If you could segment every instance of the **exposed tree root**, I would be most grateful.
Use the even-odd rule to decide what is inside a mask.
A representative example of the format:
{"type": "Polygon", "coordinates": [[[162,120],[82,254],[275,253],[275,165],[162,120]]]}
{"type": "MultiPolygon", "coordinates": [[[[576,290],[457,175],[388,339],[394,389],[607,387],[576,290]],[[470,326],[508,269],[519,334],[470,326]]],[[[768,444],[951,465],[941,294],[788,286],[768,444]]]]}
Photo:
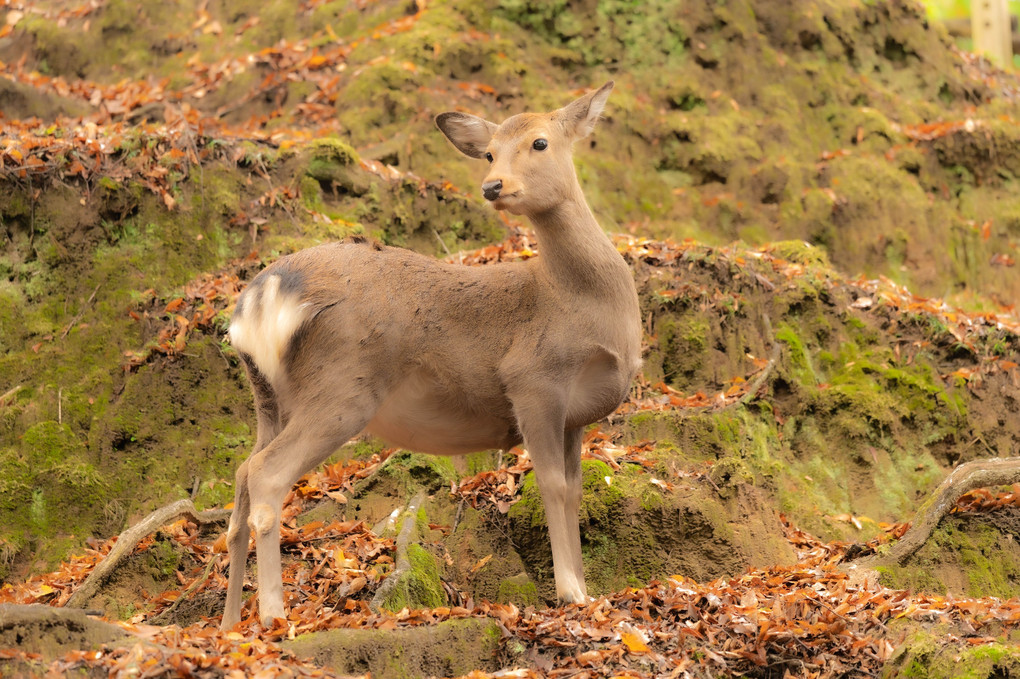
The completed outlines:
{"type": "Polygon", "coordinates": [[[886,553],[871,555],[855,560],[853,566],[872,569],[885,565],[901,565],[928,540],[943,517],[951,511],[961,496],[968,492],[979,488],[1009,485],[1020,482],[1020,457],[975,460],[956,467],[920,507],[914,517],[908,530],[886,553]]]}
{"type": "Polygon", "coordinates": [[[212,510],[201,512],[197,511],[190,499],[183,499],[157,509],[140,521],[120,534],[109,554],[94,568],[92,572],[66,602],[65,607],[76,608],[84,608],[89,600],[98,592],[100,588],[125,558],[131,554],[139,542],[145,537],[166,524],[183,517],[200,524],[220,522],[229,518],[231,510],[212,510]]]}
{"type": "Polygon", "coordinates": [[[419,491],[412,499],[403,513],[404,520],[395,542],[395,567],[379,587],[369,607],[376,612],[380,611],[383,604],[403,575],[411,570],[411,565],[407,553],[409,543],[416,531],[416,523],[415,519],[418,511],[425,499],[425,491],[419,491]]]}

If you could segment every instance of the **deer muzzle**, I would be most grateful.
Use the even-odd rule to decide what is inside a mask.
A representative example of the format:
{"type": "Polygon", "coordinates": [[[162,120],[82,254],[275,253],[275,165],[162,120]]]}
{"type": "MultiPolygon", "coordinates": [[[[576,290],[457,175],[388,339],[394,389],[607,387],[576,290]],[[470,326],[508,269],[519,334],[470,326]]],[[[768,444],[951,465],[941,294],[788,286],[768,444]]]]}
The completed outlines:
{"type": "Polygon", "coordinates": [[[482,188],[484,198],[489,201],[494,201],[499,197],[503,184],[501,179],[483,183],[482,188]]]}

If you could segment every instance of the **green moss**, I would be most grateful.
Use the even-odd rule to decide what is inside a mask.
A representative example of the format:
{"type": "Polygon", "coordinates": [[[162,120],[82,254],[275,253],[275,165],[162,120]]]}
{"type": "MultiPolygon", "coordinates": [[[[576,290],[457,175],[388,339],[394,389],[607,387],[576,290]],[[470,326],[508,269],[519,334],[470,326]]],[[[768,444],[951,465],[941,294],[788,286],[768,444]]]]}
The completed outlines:
{"type": "Polygon", "coordinates": [[[447,456],[413,453],[406,451],[399,451],[388,458],[381,472],[396,481],[406,496],[412,496],[416,488],[425,488],[431,492],[449,486],[451,481],[455,481],[459,477],[451,459],[447,456]]]}
{"type": "Polygon", "coordinates": [[[619,504],[624,498],[624,493],[619,487],[613,485],[614,473],[606,463],[595,460],[583,460],[582,465],[582,484],[583,492],[580,510],[580,522],[595,526],[607,526],[619,512],[619,504]]]}
{"type": "Polygon", "coordinates": [[[795,240],[788,240],[771,243],[769,249],[774,255],[787,261],[810,266],[830,267],[829,258],[825,250],[803,241],[795,240]]]}
{"type": "Polygon", "coordinates": [[[391,630],[356,629],[337,629],[303,635],[282,644],[286,650],[300,657],[312,657],[315,663],[339,675],[366,675],[404,679],[434,676],[462,676],[479,669],[494,671],[499,667],[496,658],[502,636],[499,623],[485,618],[449,619],[437,624],[391,630]]]}
{"type": "Polygon", "coordinates": [[[356,153],[345,144],[335,140],[323,140],[323,142],[311,146],[306,172],[308,176],[322,184],[324,189],[334,193],[340,191],[355,196],[363,196],[369,192],[374,181],[374,177],[359,167],[356,153]]]}
{"type": "Polygon", "coordinates": [[[176,573],[181,561],[181,554],[175,543],[168,539],[161,539],[159,535],[149,549],[145,553],[149,568],[166,580],[176,573]]]}
{"type": "Polygon", "coordinates": [[[1020,671],[1020,650],[1014,645],[998,642],[976,646],[963,646],[946,642],[945,638],[928,631],[917,631],[898,647],[883,669],[882,677],[906,677],[912,679],[992,679],[1012,676],[1020,671]]]}
{"type": "Polygon", "coordinates": [[[521,521],[531,527],[546,526],[544,507],[533,470],[524,475],[521,484],[520,499],[508,510],[508,517],[513,521],[521,521]]]}
{"type": "Polygon", "coordinates": [[[718,461],[712,468],[709,476],[720,489],[725,489],[729,492],[741,484],[752,484],[754,480],[753,475],[742,459],[738,457],[728,457],[718,461]]]}
{"type": "Polygon", "coordinates": [[[709,334],[710,329],[705,319],[695,315],[686,315],[679,317],[667,317],[661,320],[657,328],[657,333],[664,379],[682,389],[696,378],[706,362],[709,334]]]}
{"type": "Polygon", "coordinates": [[[400,574],[388,597],[381,603],[382,607],[393,612],[398,612],[403,609],[434,608],[443,605],[445,597],[440,578],[438,565],[434,557],[418,544],[413,543],[408,545],[407,556],[410,566],[409,570],[400,574]]]}
{"type": "Polygon", "coordinates": [[[525,573],[521,573],[513,577],[503,580],[500,584],[496,596],[497,603],[513,604],[521,608],[528,606],[539,606],[539,600],[537,587],[525,573]]]}
{"type": "MultiPolygon", "coordinates": [[[[606,525],[623,496],[621,490],[612,485],[614,475],[611,469],[603,462],[595,460],[583,460],[582,465],[582,480],[583,492],[580,510],[581,523],[606,525]]],[[[511,520],[522,521],[533,527],[546,526],[545,510],[533,470],[524,476],[521,487],[521,499],[508,510],[511,520]]]]}
{"type": "Polygon", "coordinates": [[[367,460],[380,453],[386,449],[386,445],[381,439],[373,438],[360,438],[345,445],[341,450],[341,455],[347,458],[359,460],[367,460]]]}
{"type": "Polygon", "coordinates": [[[811,360],[810,354],[807,347],[795,328],[790,323],[781,323],[776,332],[776,340],[784,343],[787,347],[787,355],[793,372],[799,383],[810,385],[815,384],[819,381],[811,360]]]}
{"type": "Polygon", "coordinates": [[[471,476],[486,471],[490,471],[498,469],[503,460],[503,454],[501,451],[493,450],[491,451],[481,451],[463,456],[463,463],[466,468],[465,474],[471,476]]]}
{"type": "Polygon", "coordinates": [[[68,426],[60,424],[54,421],[46,421],[35,425],[26,431],[22,438],[29,462],[34,467],[43,467],[55,465],[66,459],[77,455],[83,452],[83,445],[73,434],[68,426]]]}
{"type": "Polygon", "coordinates": [[[997,527],[976,517],[953,515],[942,522],[929,541],[916,552],[905,564],[887,567],[882,571],[882,582],[893,587],[929,593],[961,595],[973,597],[997,597],[1005,599],[1020,596],[1020,551],[1011,538],[997,527]]]}
{"type": "MultiPolygon", "coordinates": [[[[97,511],[109,487],[95,466],[86,460],[86,448],[67,425],[45,420],[25,431],[21,453],[11,449],[0,451],[0,466],[4,471],[0,486],[0,514],[3,518],[3,528],[0,532],[0,540],[16,547],[24,546],[30,539],[40,535],[50,536],[51,540],[39,548],[38,556],[45,562],[60,558],[64,550],[86,535],[92,521],[91,514],[97,511]]],[[[10,564],[0,562],[0,572],[10,564]]]]}
{"type": "Polygon", "coordinates": [[[346,166],[357,165],[360,159],[355,149],[347,143],[335,138],[321,138],[311,142],[310,147],[313,161],[346,166]]]}

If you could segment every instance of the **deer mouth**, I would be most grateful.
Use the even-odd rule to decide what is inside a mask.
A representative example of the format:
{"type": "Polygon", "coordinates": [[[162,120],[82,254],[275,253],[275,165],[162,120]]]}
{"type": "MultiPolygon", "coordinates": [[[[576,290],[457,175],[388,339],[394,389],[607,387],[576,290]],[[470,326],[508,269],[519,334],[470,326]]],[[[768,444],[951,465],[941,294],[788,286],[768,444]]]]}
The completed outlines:
{"type": "Polygon", "coordinates": [[[510,193],[500,195],[493,200],[491,202],[494,207],[501,210],[506,201],[513,201],[520,197],[521,191],[515,191],[510,193]]]}

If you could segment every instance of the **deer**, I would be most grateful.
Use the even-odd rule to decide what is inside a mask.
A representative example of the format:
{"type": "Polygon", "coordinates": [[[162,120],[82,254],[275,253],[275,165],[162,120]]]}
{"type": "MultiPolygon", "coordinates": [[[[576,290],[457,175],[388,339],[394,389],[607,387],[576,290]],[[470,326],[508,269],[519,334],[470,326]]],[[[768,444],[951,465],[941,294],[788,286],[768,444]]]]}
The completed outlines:
{"type": "Polygon", "coordinates": [[[529,218],[538,240],[538,255],[522,261],[473,266],[440,261],[429,256],[360,239],[317,245],[280,258],[255,276],[238,298],[228,331],[229,341],[239,354],[253,391],[257,422],[255,449],[236,471],[234,506],[227,529],[229,579],[221,627],[229,631],[239,620],[250,534],[255,535],[258,611],[263,627],[285,614],[281,572],[280,527],[282,504],[292,485],[348,441],[364,431],[405,449],[431,454],[454,455],[524,445],[529,454],[547,518],[557,599],[563,603],[587,602],[579,522],[582,444],[585,427],[612,413],[622,403],[641,364],[641,322],[637,292],[629,266],[598,223],[583,194],[573,163],[573,143],[592,133],[614,85],[611,81],[550,113],[519,113],[498,124],[457,110],[437,115],[434,123],[461,154],[490,163],[480,191],[491,207],[529,218]]]}

